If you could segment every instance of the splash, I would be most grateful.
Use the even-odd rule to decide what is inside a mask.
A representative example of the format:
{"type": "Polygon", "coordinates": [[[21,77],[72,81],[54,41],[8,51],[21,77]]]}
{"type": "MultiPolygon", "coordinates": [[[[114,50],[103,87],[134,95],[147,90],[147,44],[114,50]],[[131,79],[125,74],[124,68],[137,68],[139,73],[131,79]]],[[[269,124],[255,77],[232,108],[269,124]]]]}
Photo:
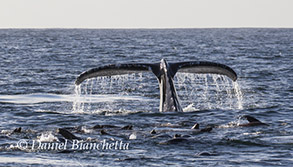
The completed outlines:
{"type": "Polygon", "coordinates": [[[41,136],[39,136],[37,137],[39,142],[53,142],[58,140],[57,137],[56,137],[51,133],[53,132],[49,132],[45,133],[42,133],[41,136]]]}
{"type": "Polygon", "coordinates": [[[191,104],[186,107],[184,108],[183,109],[184,112],[190,112],[197,111],[199,110],[195,108],[194,105],[195,104],[191,104]]]}
{"type": "Polygon", "coordinates": [[[242,119],[241,115],[238,115],[234,118],[236,119],[226,124],[220,125],[219,124],[218,128],[228,128],[237,127],[241,124],[243,124],[247,122],[243,119],[242,119]]]}

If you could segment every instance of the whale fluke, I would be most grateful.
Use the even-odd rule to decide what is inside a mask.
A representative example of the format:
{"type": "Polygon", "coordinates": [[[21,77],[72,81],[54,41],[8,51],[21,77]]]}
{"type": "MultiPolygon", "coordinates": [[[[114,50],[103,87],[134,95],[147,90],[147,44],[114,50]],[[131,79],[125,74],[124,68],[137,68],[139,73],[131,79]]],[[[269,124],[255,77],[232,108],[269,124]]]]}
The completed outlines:
{"type": "Polygon", "coordinates": [[[237,79],[237,75],[234,70],[227,66],[222,64],[204,61],[193,61],[189,62],[171,63],[170,64],[172,70],[173,68],[175,76],[176,72],[189,73],[205,74],[207,73],[211,74],[215,74],[226,75],[227,76],[234,81],[238,80],[237,79]]]}
{"type": "Polygon", "coordinates": [[[134,73],[147,72],[152,70],[157,71],[157,69],[159,66],[159,64],[109,64],[111,65],[101,66],[103,67],[94,68],[84,72],[81,74],[79,76],[76,80],[75,83],[77,85],[81,84],[84,80],[91,78],[93,78],[103,76],[110,76],[119,75],[130,74],[134,73]]]}
{"type": "MultiPolygon", "coordinates": [[[[76,86],[77,85],[81,84],[84,80],[101,76],[109,76],[129,74],[135,73],[148,72],[153,72],[158,78],[160,77],[162,73],[160,70],[160,63],[149,64],[145,63],[146,64],[112,64],[96,68],[91,69],[80,74],[77,78],[75,82],[76,86]]],[[[227,76],[234,81],[237,79],[237,75],[234,70],[227,66],[222,64],[204,61],[192,61],[190,62],[189,62],[170,63],[170,68],[171,76],[174,77],[177,72],[188,73],[205,73],[225,75],[227,76]]]]}
{"type": "Polygon", "coordinates": [[[197,73],[201,74],[205,73],[225,75],[234,81],[237,79],[237,75],[234,70],[227,66],[222,64],[204,61],[196,61],[173,63],[169,63],[163,58],[160,63],[149,63],[141,64],[137,63],[123,64],[113,64],[91,69],[80,74],[77,78],[75,82],[76,85],[80,85],[84,80],[96,77],[103,76],[110,76],[128,74],[146,72],[151,72],[156,75],[160,86],[160,111],[183,111],[180,105],[174,85],[173,80],[174,77],[177,72],[186,73],[197,73]]]}

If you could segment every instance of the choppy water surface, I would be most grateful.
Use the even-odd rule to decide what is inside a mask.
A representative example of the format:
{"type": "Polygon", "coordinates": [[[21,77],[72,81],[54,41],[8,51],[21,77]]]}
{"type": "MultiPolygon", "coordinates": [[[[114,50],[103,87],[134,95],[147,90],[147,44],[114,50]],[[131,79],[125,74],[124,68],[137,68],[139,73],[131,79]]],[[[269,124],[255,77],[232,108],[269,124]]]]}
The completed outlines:
{"type": "Polygon", "coordinates": [[[1,69],[0,88],[0,133],[0,162],[2,166],[37,166],[41,165],[54,166],[135,166],[139,165],[154,166],[163,165],[198,166],[291,166],[293,162],[293,132],[292,128],[293,94],[293,29],[180,29],[158,30],[106,30],[52,29],[32,30],[28,29],[12,30],[1,29],[0,34],[0,65],[1,69]],[[212,61],[228,65],[236,71],[239,79],[235,83],[223,76],[213,75],[176,74],[175,83],[181,103],[185,112],[181,113],[159,113],[159,87],[155,76],[150,73],[144,73],[111,77],[101,77],[85,81],[80,87],[75,87],[74,82],[77,76],[85,70],[107,64],[122,63],[158,63],[163,57],[170,62],[187,61],[212,61]],[[270,125],[266,126],[243,127],[238,125],[248,122],[243,119],[243,115],[250,115],[270,125]],[[65,128],[76,136],[78,140],[67,140],[58,132],[58,128],[65,128]],[[190,129],[195,123],[199,123],[201,131],[190,129]],[[90,148],[89,143],[101,144],[99,148],[90,148]],[[40,142],[48,144],[38,147],[40,142]],[[84,146],[76,145],[77,141],[84,146]],[[112,142],[114,147],[108,148],[112,142]],[[109,144],[106,150],[105,142],[109,144]],[[212,126],[212,130],[205,130],[212,126]]]}

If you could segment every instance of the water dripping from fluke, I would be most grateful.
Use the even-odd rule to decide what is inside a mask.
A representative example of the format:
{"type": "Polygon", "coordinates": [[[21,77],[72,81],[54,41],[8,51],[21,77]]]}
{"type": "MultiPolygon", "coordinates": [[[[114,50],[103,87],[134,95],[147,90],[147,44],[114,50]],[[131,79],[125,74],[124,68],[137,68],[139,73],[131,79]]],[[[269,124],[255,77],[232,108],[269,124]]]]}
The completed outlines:
{"type": "Polygon", "coordinates": [[[237,81],[235,82],[233,82],[233,86],[235,91],[236,96],[238,100],[238,109],[241,110],[243,109],[243,94],[237,81]]]}
{"type": "Polygon", "coordinates": [[[243,110],[243,94],[237,81],[235,83],[228,78],[222,75],[208,74],[197,74],[179,73],[175,78],[175,83],[177,87],[178,94],[181,100],[182,106],[188,106],[193,105],[193,107],[199,110],[212,109],[224,109],[231,110],[236,109],[243,110]]]}
{"type": "Polygon", "coordinates": [[[144,96],[145,95],[144,90],[147,90],[151,88],[145,88],[145,82],[141,74],[129,74],[125,75],[120,75],[108,77],[109,76],[98,77],[90,79],[83,83],[79,85],[75,85],[75,99],[73,103],[72,110],[75,113],[85,113],[83,112],[92,113],[103,113],[107,112],[114,113],[130,112],[141,111],[148,111],[148,109],[140,108],[141,104],[146,104],[154,100],[150,98],[149,99],[148,95],[144,96]]]}
{"type": "MultiPolygon", "coordinates": [[[[107,112],[116,113],[142,111],[157,111],[157,105],[150,106],[149,104],[158,103],[157,81],[150,75],[146,75],[141,73],[135,74],[118,75],[110,77],[105,76],[89,79],[85,82],[79,85],[75,85],[75,98],[73,102],[72,109],[73,113],[103,113],[107,112]],[[156,82],[154,83],[150,84],[150,82],[156,82]]],[[[175,86],[182,105],[184,112],[189,112],[209,109],[217,109],[232,110],[234,109],[243,110],[243,95],[239,83],[236,81],[234,82],[227,77],[222,75],[208,74],[177,73],[174,79],[175,86]]]]}

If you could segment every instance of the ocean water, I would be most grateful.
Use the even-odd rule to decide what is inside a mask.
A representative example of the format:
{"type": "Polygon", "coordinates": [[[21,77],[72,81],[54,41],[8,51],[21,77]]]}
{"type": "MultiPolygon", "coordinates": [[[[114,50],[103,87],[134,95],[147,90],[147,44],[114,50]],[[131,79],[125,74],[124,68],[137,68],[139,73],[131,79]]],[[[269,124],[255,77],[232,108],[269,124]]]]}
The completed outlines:
{"type": "Polygon", "coordinates": [[[292,166],[293,161],[293,29],[145,29],[129,30],[125,29],[109,30],[79,29],[0,29],[0,156],[0,166],[7,166],[152,166],[292,166]],[[158,63],[163,58],[170,62],[191,61],[212,61],[230,66],[239,75],[236,83],[224,76],[205,74],[176,74],[174,80],[184,112],[159,113],[159,87],[155,76],[150,73],[141,73],[129,75],[96,78],[85,81],[79,88],[74,85],[75,80],[83,71],[108,64],[125,63],[158,63]],[[249,115],[269,125],[245,127],[237,125],[248,123],[242,116],[249,115]],[[80,139],[76,140],[66,139],[57,131],[63,127],[80,139]],[[201,129],[213,127],[211,131],[192,130],[191,127],[197,122],[201,129]],[[101,147],[90,147],[90,143],[95,143],[101,147]]]}

